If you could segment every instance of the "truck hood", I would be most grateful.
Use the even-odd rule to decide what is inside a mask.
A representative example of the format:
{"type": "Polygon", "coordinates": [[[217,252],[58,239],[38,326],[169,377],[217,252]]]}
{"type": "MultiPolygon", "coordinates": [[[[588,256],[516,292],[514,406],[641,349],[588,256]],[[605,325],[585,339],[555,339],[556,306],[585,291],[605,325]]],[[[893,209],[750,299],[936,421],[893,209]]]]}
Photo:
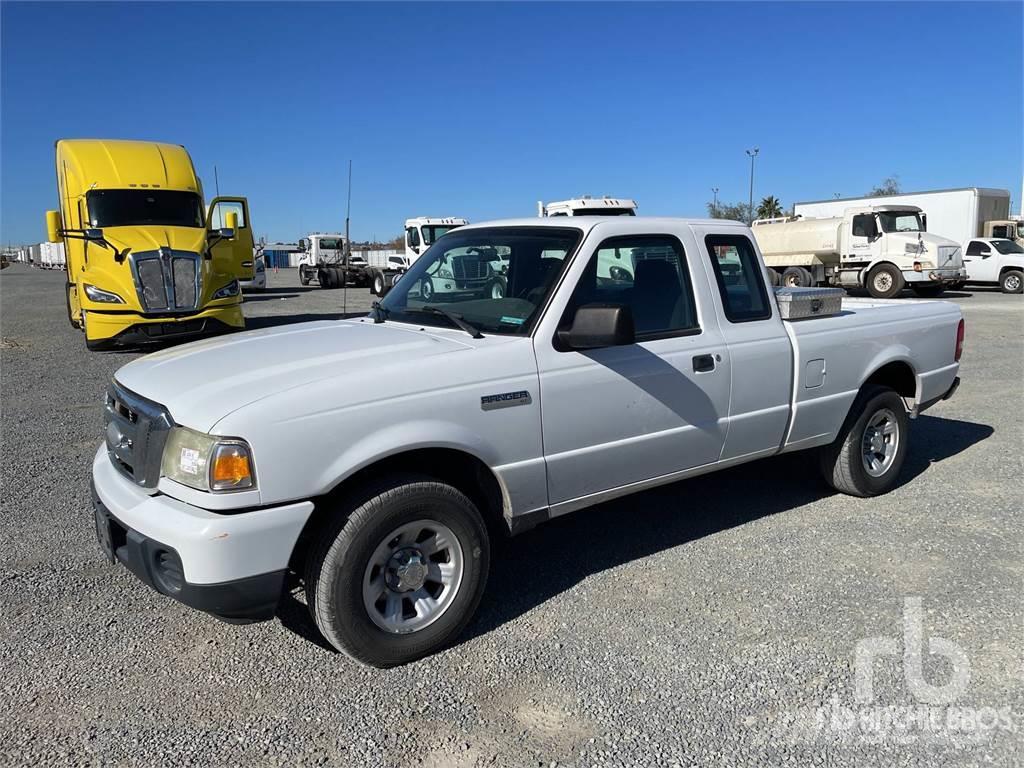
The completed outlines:
{"type": "Polygon", "coordinates": [[[206,230],[202,228],[151,226],[126,226],[124,227],[107,227],[103,229],[104,236],[109,242],[121,250],[128,246],[134,252],[152,251],[162,248],[199,253],[205,251],[206,230]]]}
{"type": "Polygon", "coordinates": [[[317,321],[199,341],[147,355],[122,367],[115,375],[115,381],[133,392],[167,407],[176,423],[206,432],[231,412],[276,393],[324,379],[339,379],[350,373],[400,362],[411,369],[417,359],[473,348],[449,338],[391,324],[377,324],[354,321],[317,321]]]}
{"type": "Polygon", "coordinates": [[[895,256],[904,255],[911,258],[919,258],[920,261],[929,263],[933,268],[959,268],[963,266],[961,245],[955,241],[927,232],[917,233],[888,233],[890,254],[895,256]],[[916,257],[914,251],[919,245],[923,245],[927,250],[916,257]]]}

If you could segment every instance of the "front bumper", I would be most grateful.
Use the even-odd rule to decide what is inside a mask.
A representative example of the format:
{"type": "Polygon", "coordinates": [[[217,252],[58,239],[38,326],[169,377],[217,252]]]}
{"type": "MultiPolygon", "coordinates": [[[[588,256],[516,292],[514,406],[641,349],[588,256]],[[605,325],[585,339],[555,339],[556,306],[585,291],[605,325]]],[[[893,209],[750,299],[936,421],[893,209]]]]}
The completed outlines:
{"type": "Polygon", "coordinates": [[[101,548],[111,562],[121,562],[148,586],[187,605],[232,622],[267,620],[274,615],[294,545],[314,506],[310,501],[231,514],[217,514],[158,493],[150,495],[119,473],[108,458],[105,446],[101,446],[93,462],[92,497],[97,534],[101,548]]]}
{"type": "Polygon", "coordinates": [[[223,333],[244,328],[244,319],[240,302],[234,304],[207,309],[187,316],[150,317],[132,312],[119,312],[88,310],[87,323],[89,341],[108,341],[113,344],[124,344],[129,345],[151,343],[223,333]]]}
{"type": "Polygon", "coordinates": [[[947,284],[967,279],[966,269],[941,268],[939,269],[925,269],[921,271],[911,270],[904,270],[903,275],[906,282],[911,283],[926,283],[947,284]]]}

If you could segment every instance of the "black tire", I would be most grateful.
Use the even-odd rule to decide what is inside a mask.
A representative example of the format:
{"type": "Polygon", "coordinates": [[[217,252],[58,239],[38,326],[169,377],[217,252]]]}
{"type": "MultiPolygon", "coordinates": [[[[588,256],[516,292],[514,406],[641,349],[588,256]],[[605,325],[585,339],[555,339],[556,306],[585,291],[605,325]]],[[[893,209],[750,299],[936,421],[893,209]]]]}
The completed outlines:
{"type": "Polygon", "coordinates": [[[299,271],[300,283],[303,286],[308,286],[310,282],[310,277],[306,269],[300,267],[299,271]]]}
{"type": "Polygon", "coordinates": [[[1024,272],[1017,270],[1007,270],[1000,275],[1000,289],[1003,293],[1010,294],[1020,294],[1024,289],[1024,272]]]}
{"type": "Polygon", "coordinates": [[[507,287],[505,278],[501,276],[493,277],[487,284],[486,289],[487,298],[496,299],[504,298],[507,287]]]}
{"type": "Polygon", "coordinates": [[[861,497],[876,496],[887,492],[895,486],[906,455],[909,438],[909,420],[902,400],[898,394],[887,387],[871,386],[864,389],[857,397],[835,441],[819,450],[820,469],[825,480],[830,486],[841,493],[861,497]],[[872,420],[883,411],[891,414],[896,430],[896,441],[891,462],[878,476],[869,473],[864,455],[867,429],[872,420]]]}
{"type": "Polygon", "coordinates": [[[425,277],[420,282],[420,298],[425,301],[430,301],[434,295],[434,291],[431,277],[425,277]]]}
{"type": "Polygon", "coordinates": [[[780,273],[775,270],[776,269],[768,268],[766,270],[766,277],[767,281],[772,287],[776,287],[780,285],[781,279],[780,273]]]}
{"type": "Polygon", "coordinates": [[[918,296],[926,298],[936,297],[942,294],[945,290],[946,286],[942,284],[929,284],[921,285],[911,284],[911,290],[918,296]]]}
{"type": "Polygon", "coordinates": [[[77,329],[81,329],[82,325],[80,321],[77,321],[73,318],[70,299],[70,293],[73,289],[77,291],[77,287],[72,283],[67,283],[65,292],[66,306],[66,311],[69,322],[72,328],[77,329]]]}
{"type": "Polygon", "coordinates": [[[325,638],[338,650],[365,664],[383,668],[404,664],[436,652],[460,634],[473,615],[485,589],[489,566],[489,541],[485,523],[471,500],[456,488],[426,476],[404,475],[390,477],[350,498],[341,513],[317,538],[305,567],[305,590],[310,613],[325,638]],[[425,519],[446,526],[458,542],[463,562],[461,579],[449,603],[432,622],[419,629],[405,633],[389,632],[376,624],[363,600],[363,584],[375,552],[402,526],[425,519]]]}
{"type": "Polygon", "coordinates": [[[806,287],[810,284],[807,281],[808,272],[800,267],[788,267],[783,272],[780,279],[780,284],[784,287],[806,287]]]}
{"type": "Polygon", "coordinates": [[[877,299],[887,299],[895,297],[903,290],[905,283],[902,274],[893,264],[880,264],[872,269],[867,278],[866,287],[870,296],[877,299]]]}
{"type": "Polygon", "coordinates": [[[372,281],[372,293],[378,297],[383,296],[385,292],[386,282],[384,274],[379,270],[374,270],[372,281]]]}

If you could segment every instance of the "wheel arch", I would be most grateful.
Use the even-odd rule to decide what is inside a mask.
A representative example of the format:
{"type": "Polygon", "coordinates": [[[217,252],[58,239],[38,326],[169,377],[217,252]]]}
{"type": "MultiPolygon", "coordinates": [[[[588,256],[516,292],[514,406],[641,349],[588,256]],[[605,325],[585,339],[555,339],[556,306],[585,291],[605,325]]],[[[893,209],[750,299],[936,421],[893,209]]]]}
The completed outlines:
{"type": "Polygon", "coordinates": [[[358,505],[377,489],[384,477],[415,474],[428,476],[451,485],[466,494],[479,509],[490,532],[509,533],[508,521],[511,507],[508,492],[500,477],[482,458],[465,449],[442,445],[432,445],[398,450],[372,459],[337,481],[324,493],[314,499],[314,510],[306,522],[295,543],[290,560],[295,572],[302,573],[302,562],[311,539],[326,522],[345,512],[337,507],[358,505]]]}
{"type": "Polygon", "coordinates": [[[883,359],[874,361],[868,368],[871,372],[860,383],[859,392],[870,386],[884,386],[892,389],[904,399],[908,412],[914,413],[917,405],[920,388],[917,374],[910,360],[906,350],[893,353],[883,359]]]}

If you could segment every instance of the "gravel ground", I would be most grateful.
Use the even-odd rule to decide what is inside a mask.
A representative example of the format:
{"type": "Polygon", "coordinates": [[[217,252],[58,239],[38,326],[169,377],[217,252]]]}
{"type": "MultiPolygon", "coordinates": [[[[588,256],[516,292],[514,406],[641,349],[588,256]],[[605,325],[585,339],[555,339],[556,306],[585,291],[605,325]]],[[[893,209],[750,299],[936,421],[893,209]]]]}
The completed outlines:
{"type": "MultiPolygon", "coordinates": [[[[860,500],[827,493],[815,482],[805,456],[783,457],[699,478],[565,517],[501,545],[480,613],[458,645],[423,661],[390,672],[364,668],[325,648],[294,599],[286,602],[278,619],[249,627],[224,624],[149,591],[123,568],[105,565],[95,544],[87,487],[91,457],[101,437],[101,394],[114,371],[138,353],[90,353],[63,316],[62,275],[16,265],[2,272],[2,520],[0,528],[0,706],[0,763],[7,765],[137,764],[410,765],[433,766],[799,764],[865,765],[1020,764],[1024,759],[1024,637],[1021,420],[1024,372],[1022,297],[977,290],[953,295],[966,314],[968,332],[960,392],[916,421],[901,487],[880,499],[860,500]],[[907,598],[920,598],[924,639],[946,638],[965,653],[969,675],[952,705],[921,708],[899,660],[907,598]],[[875,661],[873,702],[854,701],[854,653],[859,640],[890,637],[898,654],[875,661]]],[[[271,289],[245,305],[253,326],[341,315],[342,292],[299,288],[291,274],[270,275],[271,289]]],[[[949,659],[925,652],[924,678],[938,686],[956,673],[949,659]]],[[[367,308],[368,291],[350,289],[347,311],[367,308]]]]}

